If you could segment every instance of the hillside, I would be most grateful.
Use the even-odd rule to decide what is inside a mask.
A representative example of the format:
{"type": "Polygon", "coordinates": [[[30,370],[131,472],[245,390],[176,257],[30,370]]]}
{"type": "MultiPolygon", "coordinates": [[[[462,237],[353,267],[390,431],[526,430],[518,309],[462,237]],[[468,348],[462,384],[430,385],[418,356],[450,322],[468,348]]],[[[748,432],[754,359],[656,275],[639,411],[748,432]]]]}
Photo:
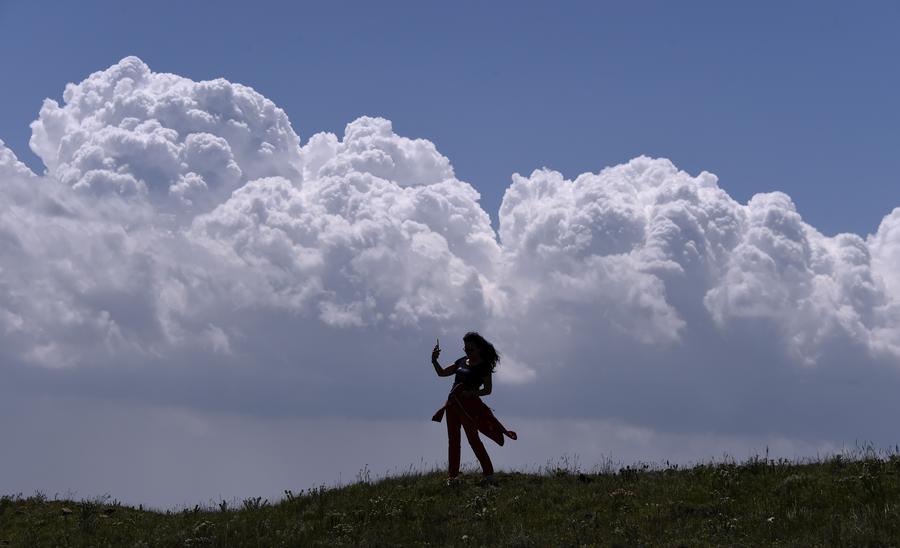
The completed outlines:
{"type": "Polygon", "coordinates": [[[123,506],[113,501],[51,501],[42,496],[4,496],[0,501],[0,546],[297,546],[334,545],[363,546],[485,545],[508,546],[657,545],[890,545],[900,540],[900,455],[881,458],[835,457],[818,462],[801,463],[755,459],[742,463],[714,463],[682,469],[676,466],[654,469],[645,465],[591,473],[551,468],[540,474],[500,473],[500,487],[480,488],[477,475],[465,476],[462,484],[447,488],[440,473],[411,473],[370,482],[365,475],[354,485],[331,489],[316,489],[297,494],[286,491],[284,499],[273,504],[259,499],[248,499],[235,509],[224,503],[217,507],[161,512],[123,506]]]}

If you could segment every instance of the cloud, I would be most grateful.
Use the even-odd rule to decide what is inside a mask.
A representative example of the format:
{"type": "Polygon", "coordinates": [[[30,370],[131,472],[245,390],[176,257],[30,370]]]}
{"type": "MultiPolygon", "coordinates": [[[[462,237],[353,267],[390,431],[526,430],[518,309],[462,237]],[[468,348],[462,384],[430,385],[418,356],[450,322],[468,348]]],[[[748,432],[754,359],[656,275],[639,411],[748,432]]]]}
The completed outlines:
{"type": "Polygon", "coordinates": [[[338,327],[378,324],[409,328],[425,321],[465,320],[485,314],[491,271],[500,253],[487,215],[478,205],[479,194],[468,184],[455,179],[446,159],[438,154],[431,143],[407,140],[392,133],[390,122],[382,119],[361,118],[348,125],[343,141],[331,134],[316,134],[301,151],[305,160],[303,183],[283,178],[259,179],[246,184],[212,212],[195,218],[190,234],[192,239],[251,265],[265,278],[265,294],[253,298],[298,311],[316,311],[321,322],[338,327]]]}
{"type": "Polygon", "coordinates": [[[401,186],[416,186],[437,183],[454,178],[453,170],[448,159],[438,153],[433,143],[424,139],[410,139],[396,135],[393,131],[391,122],[382,118],[361,117],[346,127],[343,140],[330,133],[316,134],[303,148],[305,178],[316,178],[346,175],[353,172],[367,173],[396,183],[401,186]]]}
{"type": "MultiPolygon", "coordinates": [[[[537,170],[527,179],[516,175],[504,198],[500,213],[500,235],[508,280],[517,299],[516,316],[534,315],[508,331],[511,345],[517,337],[534,342],[542,331],[559,344],[542,340],[530,353],[562,353],[582,341],[598,342],[610,337],[623,337],[663,348],[686,343],[686,331],[703,332],[711,321],[718,336],[745,336],[762,341],[771,330],[777,338],[764,341],[767,347],[781,346],[796,363],[815,364],[832,341],[859,346],[860,356],[884,351],[893,336],[891,313],[894,301],[883,280],[894,278],[888,270],[874,271],[867,243],[851,233],[827,238],[802,221],[789,197],[782,193],[758,194],[745,206],[737,203],[718,187],[716,177],[706,172],[692,178],[667,160],[642,157],[596,174],[583,174],[571,182],[551,170],[537,170]],[[534,336],[516,337],[527,326],[537,326],[534,336]]],[[[884,227],[872,241],[891,240],[884,227]]]]}
{"type": "Polygon", "coordinates": [[[299,176],[299,137],[295,134],[285,113],[251,88],[220,79],[198,83],[172,74],[154,73],[137,57],[128,57],[106,70],[94,73],[81,83],[66,85],[63,107],[51,99],[45,100],[38,119],[32,123],[31,149],[43,160],[51,176],[81,192],[104,196],[110,195],[133,196],[150,201],[160,213],[183,214],[207,211],[249,180],[269,176],[299,176]]]}
{"type": "Polygon", "coordinates": [[[131,56],[66,88],[62,105],[48,98],[32,128],[31,147],[46,165],[46,174],[34,174],[0,143],[0,356],[10,382],[1,390],[125,399],[260,416],[427,417],[444,392],[426,363],[435,336],[441,336],[451,360],[464,331],[481,329],[503,352],[494,399],[498,407],[523,416],[615,420],[667,432],[801,436],[831,440],[861,434],[888,441],[891,432],[878,419],[900,410],[891,394],[900,384],[900,284],[896,275],[900,244],[900,209],[886,217],[875,235],[823,235],[803,221],[787,194],[757,194],[745,205],[732,200],[711,173],[687,174],[668,160],[643,157],[570,180],[549,168],[514,176],[502,202],[496,233],[473,185],[457,179],[449,160],[430,141],[399,136],[387,119],[365,116],[349,123],[341,136],[318,132],[302,143],[283,111],[251,88],[219,79],[202,83],[152,70],[131,56]]]}

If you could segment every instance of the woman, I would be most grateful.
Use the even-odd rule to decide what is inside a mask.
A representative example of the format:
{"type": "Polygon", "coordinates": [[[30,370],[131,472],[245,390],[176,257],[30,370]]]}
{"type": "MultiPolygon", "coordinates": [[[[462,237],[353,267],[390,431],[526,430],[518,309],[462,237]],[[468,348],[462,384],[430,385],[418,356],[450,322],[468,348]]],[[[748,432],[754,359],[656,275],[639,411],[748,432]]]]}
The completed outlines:
{"type": "Polygon", "coordinates": [[[440,422],[445,412],[447,416],[448,440],[449,444],[448,473],[447,485],[456,483],[460,465],[460,428],[464,429],[469,443],[481,465],[484,477],[482,481],[483,485],[496,485],[491,459],[479,437],[479,430],[500,445],[504,443],[504,435],[513,439],[517,439],[516,433],[506,430],[480,398],[493,392],[491,376],[500,357],[493,345],[476,332],[469,332],[463,338],[465,355],[446,368],[441,367],[438,360],[441,351],[438,342],[432,351],[432,363],[439,377],[455,375],[455,379],[446,403],[437,411],[432,420],[440,422]]]}

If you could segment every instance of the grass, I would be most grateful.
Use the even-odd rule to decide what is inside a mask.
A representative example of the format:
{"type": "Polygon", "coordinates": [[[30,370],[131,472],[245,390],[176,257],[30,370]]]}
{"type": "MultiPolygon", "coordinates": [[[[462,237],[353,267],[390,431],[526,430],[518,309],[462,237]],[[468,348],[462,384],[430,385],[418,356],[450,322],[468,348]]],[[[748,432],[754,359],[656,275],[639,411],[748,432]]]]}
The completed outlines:
{"type": "Polygon", "coordinates": [[[500,488],[479,487],[477,474],[464,475],[462,484],[447,488],[442,471],[411,472],[372,481],[367,470],[357,476],[358,482],[344,487],[314,489],[295,494],[289,491],[276,503],[254,497],[230,506],[224,502],[215,507],[198,507],[162,512],[124,506],[107,498],[80,501],[50,500],[38,493],[31,497],[9,496],[0,497],[0,546],[450,546],[634,546],[638,545],[823,546],[896,545],[900,536],[900,455],[867,451],[851,456],[841,455],[815,461],[797,462],[756,457],[741,463],[727,461],[688,467],[643,465],[619,467],[609,464],[585,472],[568,460],[537,473],[498,473],[500,488]]]}

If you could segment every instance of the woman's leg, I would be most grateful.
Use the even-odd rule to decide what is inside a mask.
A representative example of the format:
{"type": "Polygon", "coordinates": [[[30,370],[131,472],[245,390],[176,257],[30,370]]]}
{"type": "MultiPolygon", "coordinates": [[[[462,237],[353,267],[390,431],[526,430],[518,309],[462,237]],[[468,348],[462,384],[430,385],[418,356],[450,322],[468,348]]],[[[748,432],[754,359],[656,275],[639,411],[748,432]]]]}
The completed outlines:
{"type": "Polygon", "coordinates": [[[494,472],[491,460],[479,436],[477,428],[473,425],[469,424],[465,424],[464,429],[469,443],[481,466],[485,476],[490,476],[494,472]]]}
{"type": "Polygon", "coordinates": [[[445,416],[448,433],[448,475],[451,479],[457,477],[459,473],[460,463],[461,438],[460,433],[460,420],[455,410],[448,406],[445,416]]]}

